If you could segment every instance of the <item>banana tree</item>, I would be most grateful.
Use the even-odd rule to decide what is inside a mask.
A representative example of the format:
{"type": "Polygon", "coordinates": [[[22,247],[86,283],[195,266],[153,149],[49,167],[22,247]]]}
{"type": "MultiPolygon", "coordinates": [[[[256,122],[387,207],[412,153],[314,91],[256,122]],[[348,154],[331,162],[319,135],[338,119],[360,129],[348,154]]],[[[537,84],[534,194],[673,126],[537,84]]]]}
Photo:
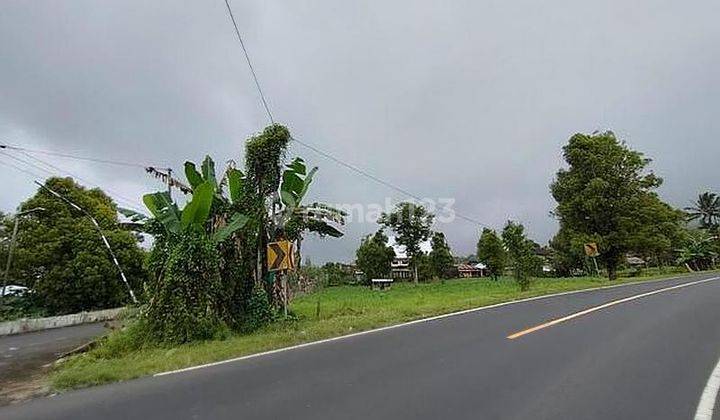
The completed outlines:
{"type": "MultiPolygon", "coordinates": [[[[210,214],[214,204],[218,208],[226,199],[223,195],[223,191],[215,176],[215,166],[213,160],[207,155],[201,166],[201,171],[198,171],[195,164],[191,162],[185,162],[185,172],[189,185],[191,197],[182,210],[172,200],[168,192],[157,192],[143,196],[143,201],[148,209],[157,220],[161,222],[167,234],[172,235],[177,235],[186,230],[201,230],[207,232],[212,240],[217,243],[222,242],[247,223],[249,217],[236,212],[210,214]]],[[[241,199],[243,175],[241,171],[229,167],[226,173],[230,194],[230,202],[234,203],[241,199]]],[[[232,207],[224,206],[225,210],[232,207]]]]}
{"type": "Polygon", "coordinates": [[[326,204],[316,202],[306,205],[302,203],[318,169],[314,167],[308,170],[303,158],[297,157],[287,165],[282,175],[282,180],[279,191],[279,203],[278,210],[273,213],[273,221],[275,225],[277,236],[283,236],[288,239],[296,241],[298,254],[300,245],[304,232],[312,232],[323,236],[340,237],[344,234],[336,226],[344,225],[347,213],[326,204]]]}

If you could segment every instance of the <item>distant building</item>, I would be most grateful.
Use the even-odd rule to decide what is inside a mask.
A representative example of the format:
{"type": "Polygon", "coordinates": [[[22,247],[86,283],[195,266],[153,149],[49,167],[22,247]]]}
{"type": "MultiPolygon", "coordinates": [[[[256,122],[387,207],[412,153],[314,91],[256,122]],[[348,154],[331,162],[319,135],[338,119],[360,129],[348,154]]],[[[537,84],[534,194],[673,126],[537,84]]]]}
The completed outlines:
{"type": "Polygon", "coordinates": [[[475,264],[459,264],[457,267],[458,272],[458,276],[462,278],[466,278],[485,277],[487,274],[487,266],[481,263],[475,264]]]}
{"type": "MultiPolygon", "coordinates": [[[[389,237],[388,245],[392,247],[395,253],[395,258],[391,264],[391,278],[396,279],[409,279],[413,277],[412,269],[410,267],[410,259],[407,254],[404,246],[397,244],[395,237],[389,237]]],[[[426,241],[420,244],[420,250],[426,254],[433,250],[430,241],[426,241]]]]}

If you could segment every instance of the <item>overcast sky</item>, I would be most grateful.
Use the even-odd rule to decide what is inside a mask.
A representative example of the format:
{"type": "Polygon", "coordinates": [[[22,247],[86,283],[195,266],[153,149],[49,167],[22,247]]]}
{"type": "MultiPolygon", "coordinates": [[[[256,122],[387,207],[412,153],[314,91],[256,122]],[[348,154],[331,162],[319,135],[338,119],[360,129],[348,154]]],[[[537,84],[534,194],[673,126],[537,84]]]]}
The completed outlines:
{"type": "MultiPolygon", "coordinates": [[[[508,217],[525,223],[533,239],[545,243],[558,227],[548,214],[555,205],[547,189],[561,163],[561,147],[573,133],[610,129],[654,160],[653,169],[667,181],[659,193],[674,206],[686,206],[700,190],[720,189],[718,159],[720,151],[720,5],[715,1],[427,1],[233,1],[234,12],[276,120],[288,126],[296,137],[417,195],[433,199],[454,198],[456,211],[499,229],[508,217]]],[[[49,1],[3,0],[0,6],[0,142],[32,148],[134,162],[174,166],[178,171],[185,159],[200,161],[207,152],[218,161],[243,160],[243,140],[268,124],[222,0],[186,2],[170,1],[49,1]]],[[[382,204],[403,199],[403,195],[361,177],[297,144],[290,150],[320,168],[310,198],[335,203],[382,204]]],[[[162,187],[138,169],[38,155],[42,159],[105,188],[125,206],[127,197],[140,206],[140,195],[162,187]]],[[[352,260],[361,236],[377,229],[376,224],[354,221],[343,239],[307,240],[303,248],[313,261],[352,260]]],[[[29,175],[0,164],[2,187],[0,210],[11,211],[35,190],[29,175]]],[[[474,253],[479,226],[461,219],[435,227],[445,232],[456,255],[474,253]]],[[[0,154],[0,162],[20,164],[0,154]]]]}

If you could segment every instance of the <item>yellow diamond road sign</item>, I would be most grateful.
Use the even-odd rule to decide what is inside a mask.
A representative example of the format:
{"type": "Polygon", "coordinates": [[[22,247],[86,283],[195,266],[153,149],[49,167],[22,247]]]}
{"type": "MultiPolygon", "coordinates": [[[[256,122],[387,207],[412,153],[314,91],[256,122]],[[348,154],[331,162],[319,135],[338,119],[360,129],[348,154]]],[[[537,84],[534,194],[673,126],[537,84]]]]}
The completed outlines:
{"type": "Polygon", "coordinates": [[[269,271],[275,271],[286,270],[294,268],[292,255],[293,249],[291,242],[286,240],[282,241],[274,242],[268,244],[267,249],[267,266],[269,271]]]}
{"type": "Polygon", "coordinates": [[[597,243],[587,243],[585,244],[584,245],[584,249],[587,256],[592,257],[597,257],[599,254],[598,246],[597,243]]]}

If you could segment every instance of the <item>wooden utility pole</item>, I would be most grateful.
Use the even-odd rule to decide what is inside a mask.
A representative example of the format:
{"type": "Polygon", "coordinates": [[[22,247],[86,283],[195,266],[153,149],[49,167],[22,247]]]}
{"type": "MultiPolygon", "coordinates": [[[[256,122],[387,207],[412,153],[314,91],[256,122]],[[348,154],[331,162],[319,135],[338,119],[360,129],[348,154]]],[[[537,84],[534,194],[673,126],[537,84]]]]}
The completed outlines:
{"type": "Polygon", "coordinates": [[[15,216],[13,232],[10,240],[4,276],[3,284],[2,289],[0,293],[0,303],[4,298],[6,289],[9,279],[9,273],[11,266],[14,248],[15,245],[19,227],[19,220],[21,216],[37,211],[44,211],[45,209],[41,207],[31,209],[24,211],[18,211],[15,216]]]}
{"type": "Polygon", "coordinates": [[[167,170],[167,183],[168,193],[170,198],[170,202],[173,202],[172,193],[172,169],[168,167],[167,170]]]}

